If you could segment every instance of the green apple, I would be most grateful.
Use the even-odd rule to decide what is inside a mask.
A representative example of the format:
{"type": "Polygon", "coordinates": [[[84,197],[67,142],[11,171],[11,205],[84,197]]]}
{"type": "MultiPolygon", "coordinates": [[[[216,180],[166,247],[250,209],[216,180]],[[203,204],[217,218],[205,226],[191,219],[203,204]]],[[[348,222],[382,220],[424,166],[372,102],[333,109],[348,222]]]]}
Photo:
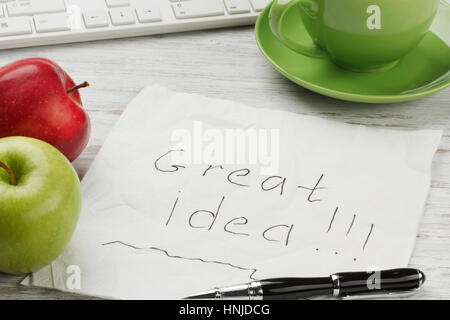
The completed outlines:
{"type": "Polygon", "coordinates": [[[0,139],[0,271],[15,274],[32,272],[48,264],[60,255],[70,240],[77,224],[81,208],[81,196],[79,179],[75,171],[65,156],[52,146],[40,140],[24,137],[9,137],[0,139]]]}

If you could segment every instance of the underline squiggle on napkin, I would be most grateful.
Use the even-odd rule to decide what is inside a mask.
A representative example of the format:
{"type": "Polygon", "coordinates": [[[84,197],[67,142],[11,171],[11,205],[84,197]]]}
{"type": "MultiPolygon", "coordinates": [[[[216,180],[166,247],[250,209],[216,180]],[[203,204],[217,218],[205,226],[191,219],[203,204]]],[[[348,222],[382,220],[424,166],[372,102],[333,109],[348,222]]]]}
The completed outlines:
{"type": "Polygon", "coordinates": [[[211,260],[206,260],[201,258],[195,257],[185,257],[177,255],[173,255],[164,249],[159,248],[150,246],[151,247],[139,247],[117,240],[118,241],[113,241],[101,244],[104,246],[112,245],[114,244],[118,244],[137,250],[151,250],[158,251],[164,253],[167,257],[171,258],[187,260],[192,261],[196,261],[208,264],[216,264],[228,266],[237,269],[245,271],[251,271],[249,278],[252,280],[259,280],[256,278],[254,278],[254,274],[258,271],[254,268],[244,267],[238,266],[231,263],[221,261],[211,260]]]}

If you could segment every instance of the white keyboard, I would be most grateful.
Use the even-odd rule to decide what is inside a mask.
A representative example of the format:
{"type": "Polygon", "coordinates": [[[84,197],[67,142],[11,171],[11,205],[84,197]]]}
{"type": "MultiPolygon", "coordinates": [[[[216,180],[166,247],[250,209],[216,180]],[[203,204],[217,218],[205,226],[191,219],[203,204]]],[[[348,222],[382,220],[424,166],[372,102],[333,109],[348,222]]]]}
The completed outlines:
{"type": "Polygon", "coordinates": [[[254,24],[258,15],[271,1],[267,0],[0,0],[0,49],[41,45],[138,36],[194,30],[254,24]]]}

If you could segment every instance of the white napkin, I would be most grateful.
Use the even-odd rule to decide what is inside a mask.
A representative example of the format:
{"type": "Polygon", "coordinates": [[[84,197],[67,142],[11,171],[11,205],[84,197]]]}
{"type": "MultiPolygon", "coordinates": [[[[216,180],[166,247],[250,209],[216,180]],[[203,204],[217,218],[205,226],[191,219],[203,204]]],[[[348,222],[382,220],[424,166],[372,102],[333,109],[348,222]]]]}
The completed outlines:
{"type": "Polygon", "coordinates": [[[82,183],[83,211],[75,235],[65,252],[49,266],[35,273],[24,281],[25,285],[43,286],[90,295],[126,299],[148,299],[179,298],[218,286],[229,285],[269,277],[302,276],[325,276],[335,272],[407,266],[413,248],[429,187],[431,163],[442,133],[438,131],[395,131],[340,123],[280,111],[251,108],[235,102],[211,99],[192,94],[176,93],[159,86],[151,86],[144,89],[130,104],[108,138],[82,183]]]}

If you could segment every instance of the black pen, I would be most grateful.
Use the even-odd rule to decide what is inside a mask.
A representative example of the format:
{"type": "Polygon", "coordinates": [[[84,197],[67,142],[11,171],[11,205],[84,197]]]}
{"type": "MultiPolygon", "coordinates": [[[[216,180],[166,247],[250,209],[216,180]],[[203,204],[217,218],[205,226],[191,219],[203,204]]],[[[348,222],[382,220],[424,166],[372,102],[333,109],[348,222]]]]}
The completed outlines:
{"type": "Polygon", "coordinates": [[[354,296],[366,296],[390,294],[412,293],[421,287],[425,281],[425,274],[419,270],[407,268],[380,271],[335,273],[328,277],[308,278],[278,278],[261,280],[243,284],[227,287],[217,288],[186,297],[185,299],[248,299],[271,300],[289,300],[307,298],[318,296],[349,297],[354,296]]]}

